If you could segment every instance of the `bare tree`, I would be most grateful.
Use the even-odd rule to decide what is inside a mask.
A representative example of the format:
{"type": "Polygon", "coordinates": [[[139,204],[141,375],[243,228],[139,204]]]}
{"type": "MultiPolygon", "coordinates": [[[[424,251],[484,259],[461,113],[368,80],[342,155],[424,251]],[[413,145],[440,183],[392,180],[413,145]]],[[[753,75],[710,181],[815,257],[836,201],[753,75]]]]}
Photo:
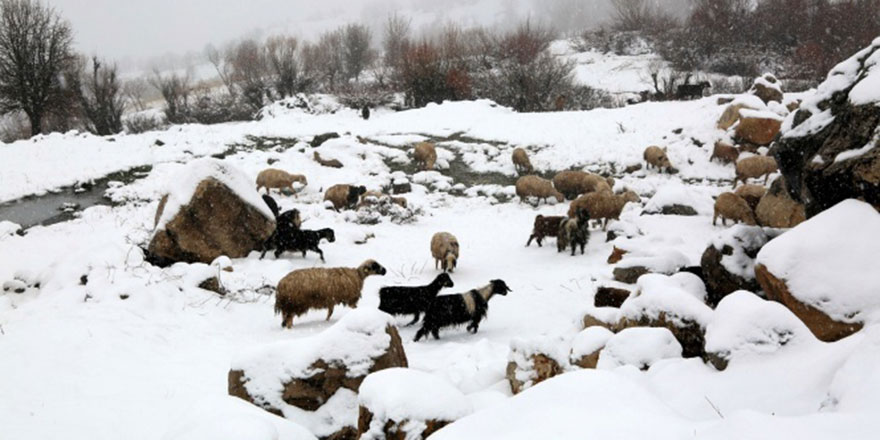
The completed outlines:
{"type": "Polygon", "coordinates": [[[107,66],[96,57],[92,57],[92,71],[83,75],[79,89],[79,101],[88,123],[89,130],[98,135],[109,135],[118,133],[123,130],[122,115],[125,107],[125,103],[117,75],[117,67],[113,65],[107,66]]]}
{"type": "Polygon", "coordinates": [[[141,78],[127,80],[122,87],[122,93],[127,104],[131,106],[136,111],[141,112],[147,110],[147,104],[149,83],[145,79],[141,78]]]}
{"type": "Polygon", "coordinates": [[[162,75],[157,69],[150,80],[151,85],[160,92],[165,102],[166,107],[164,111],[167,121],[173,124],[190,122],[190,95],[192,91],[191,80],[189,74],[181,75],[174,73],[162,75]]]}
{"type": "Polygon", "coordinates": [[[265,99],[269,93],[269,86],[267,82],[268,71],[267,58],[260,45],[255,40],[247,39],[232,47],[226,56],[231,73],[230,79],[240,93],[245,103],[255,111],[260,109],[265,104],[265,99]]]}
{"type": "Polygon", "coordinates": [[[27,115],[34,135],[42,132],[44,118],[54,104],[63,98],[63,73],[73,58],[71,53],[72,33],[70,26],[55,10],[34,0],[0,0],[0,111],[7,112],[21,110],[27,115]]]}
{"type": "Polygon", "coordinates": [[[620,30],[627,31],[642,30],[646,28],[652,14],[652,8],[648,0],[612,0],[613,14],[613,19],[615,27],[620,30]]]}
{"type": "Polygon", "coordinates": [[[343,32],[344,56],[344,61],[345,71],[347,78],[358,80],[362,71],[370,67],[377,57],[376,52],[371,47],[371,43],[372,35],[370,30],[367,26],[359,24],[350,24],[345,27],[343,32]]]}
{"type": "Polygon", "coordinates": [[[384,65],[393,69],[399,69],[405,52],[410,43],[411,20],[395,14],[388,17],[384,30],[383,51],[384,49],[383,59],[384,65]]]}
{"type": "Polygon", "coordinates": [[[298,39],[291,37],[277,36],[267,40],[265,48],[269,67],[271,70],[274,86],[276,93],[282,97],[287,97],[303,90],[308,85],[308,81],[303,77],[297,50],[298,46],[298,39]]]}
{"type": "Polygon", "coordinates": [[[343,35],[341,30],[337,30],[323,33],[319,38],[318,42],[314,44],[308,44],[303,49],[303,54],[304,64],[308,73],[319,80],[328,91],[333,91],[341,80],[345,69],[344,60],[344,54],[343,35]]]}

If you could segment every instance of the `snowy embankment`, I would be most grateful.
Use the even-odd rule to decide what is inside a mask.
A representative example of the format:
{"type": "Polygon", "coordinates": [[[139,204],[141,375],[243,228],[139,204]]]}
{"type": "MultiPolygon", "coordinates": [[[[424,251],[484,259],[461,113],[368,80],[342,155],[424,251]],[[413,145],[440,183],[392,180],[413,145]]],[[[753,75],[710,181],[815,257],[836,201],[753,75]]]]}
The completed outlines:
{"type": "MultiPolygon", "coordinates": [[[[376,309],[380,285],[425,284],[436,276],[429,250],[430,235],[438,231],[454,232],[462,246],[451,292],[463,292],[500,277],[514,292],[491,300],[489,315],[475,335],[460,329],[443,329],[440,341],[411,342],[419,326],[403,327],[408,319],[397,319],[410,368],[441,377],[465,396],[473,413],[437,433],[438,438],[573,438],[631,435],[730,437],[870,438],[880,427],[870,411],[879,407],[871,374],[880,361],[875,327],[830,345],[808,339],[772,352],[750,349],[741,335],[762,334],[760,330],[730,331],[731,320],[720,320],[712,343],[744,355],[722,372],[698,359],[681,359],[674,348],[658,354],[620,338],[616,343],[621,360],[647,352],[652,361],[648,371],[606,360],[601,371],[570,372],[512,397],[505,373],[512,340],[542,338],[571,342],[581,330],[585,310],[592,308],[595,288],[611,280],[606,234],[594,229],[585,257],[557,253],[554,244],[524,248],[536,214],[563,215],[568,205],[531,206],[480,195],[463,197],[436,190],[435,182],[460,183],[446,170],[415,174],[408,204],[421,210],[413,224],[359,224],[353,212],[336,213],[323,207],[323,190],[336,183],[358,183],[377,190],[394,179],[392,165],[409,162],[401,147],[426,136],[440,139],[441,158],[479,164],[480,170],[515,176],[509,154],[515,146],[526,146],[539,172],[582,167],[615,172],[617,189],[632,188],[646,201],[662,186],[685,183],[699,198],[695,216],[641,215],[642,206],[628,205],[612,228],[633,232],[633,243],[643,250],[673,253],[692,266],[723,227],[713,227],[705,201],[733,179],[733,168],[709,162],[712,142],[723,135],[713,127],[723,108],[710,98],[690,102],[650,103],[620,109],[521,115],[484,101],[451,103],[398,113],[378,111],[366,122],[347,109],[320,116],[293,111],[252,123],[179,127],[167,132],[117,137],[115,142],[89,136],[58,135],[0,147],[0,200],[14,199],[141,164],[154,164],[149,177],[110,191],[119,206],[89,208],[76,220],[47,227],[32,227],[25,236],[0,235],[0,281],[18,279],[26,291],[0,295],[0,424],[9,438],[116,439],[195,438],[246,429],[266,438],[309,438],[298,425],[227,401],[227,373],[234,358],[256,346],[319,334],[350,311],[339,307],[328,323],[322,310],[298,317],[292,330],[283,330],[263,286],[273,286],[292,269],[317,266],[356,266],[371,257],[388,269],[387,276],[367,278],[358,308],[376,309]],[[177,171],[193,158],[227,151],[229,143],[249,143],[247,136],[299,139],[285,147],[247,148],[229,155],[223,161],[252,177],[269,165],[306,175],[310,184],[296,196],[277,196],[283,209],[294,207],[301,211],[305,229],[334,228],[337,242],[322,244],[328,263],[295,254],[259,260],[257,253],[232,261],[233,272],[202,264],[178,264],[164,270],[145,263],[137,246],[150,238],[158,201],[177,171]],[[640,170],[625,175],[622,169],[641,162],[642,150],[652,144],[667,146],[678,176],[640,170]],[[229,294],[223,298],[196,286],[216,273],[229,294]],[[315,149],[303,142],[331,130],[344,135],[315,149]],[[311,160],[313,152],[343,162],[343,169],[324,168],[311,160]],[[369,233],[376,237],[356,246],[369,233]]],[[[646,309],[658,294],[652,292],[628,307],[646,309]]],[[[718,312],[699,313],[710,330],[718,312]]],[[[681,302],[694,300],[690,287],[681,286],[681,302]]],[[[737,317],[737,302],[725,312],[737,317]]]]}

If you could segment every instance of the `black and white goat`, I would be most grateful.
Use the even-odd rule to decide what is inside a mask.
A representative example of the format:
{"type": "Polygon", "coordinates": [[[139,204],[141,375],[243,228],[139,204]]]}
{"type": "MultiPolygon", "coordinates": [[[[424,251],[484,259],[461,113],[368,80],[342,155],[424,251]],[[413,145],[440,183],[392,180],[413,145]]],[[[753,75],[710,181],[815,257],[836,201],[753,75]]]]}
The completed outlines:
{"type": "Polygon", "coordinates": [[[489,299],[495,295],[505,295],[511,291],[503,280],[497,279],[479,289],[473,289],[467,292],[459,294],[438,296],[432,300],[426,312],[422,328],[415,334],[415,342],[430,333],[435,339],[439,339],[439,328],[454,326],[469,323],[467,329],[473,333],[477,332],[480,323],[487,315],[489,299]]]}
{"type": "Polygon", "coordinates": [[[273,240],[268,247],[265,243],[260,259],[264,257],[269,248],[275,248],[274,254],[276,258],[280,257],[282,253],[286,251],[295,252],[301,252],[304,259],[307,251],[312,251],[319,254],[321,261],[325,261],[323,252],[318,246],[321,240],[325,239],[329,242],[335,242],[335,234],[333,230],[329,228],[325,228],[318,230],[310,230],[294,229],[284,228],[281,233],[276,226],[276,232],[266,241],[273,240]]]}
{"type": "Polygon", "coordinates": [[[414,315],[414,319],[407,325],[415,324],[420,319],[420,314],[427,311],[432,301],[438,294],[441,289],[445,287],[454,287],[454,284],[449,275],[445,272],[438,275],[430,284],[423,286],[390,286],[382,287],[379,291],[380,302],[379,306],[379,310],[394,315],[414,315]]]}

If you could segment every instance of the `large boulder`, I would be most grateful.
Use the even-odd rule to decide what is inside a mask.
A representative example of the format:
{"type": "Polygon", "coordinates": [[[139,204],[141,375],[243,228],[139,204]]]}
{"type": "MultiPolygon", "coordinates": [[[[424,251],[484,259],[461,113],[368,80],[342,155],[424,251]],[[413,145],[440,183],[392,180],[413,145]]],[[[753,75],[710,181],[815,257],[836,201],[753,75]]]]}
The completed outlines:
{"type": "Polygon", "coordinates": [[[228,164],[214,159],[199,159],[190,163],[170,181],[173,185],[162,199],[158,207],[155,219],[155,230],[147,251],[154,257],[169,262],[195,262],[210,263],[218,257],[224,255],[234,259],[244,257],[257,248],[274,232],[275,225],[274,216],[257,192],[251,180],[244,173],[228,164]]]}
{"type": "Polygon", "coordinates": [[[596,368],[598,363],[600,353],[610,338],[615,335],[611,330],[600,326],[593,326],[585,329],[576,335],[572,341],[570,354],[569,356],[571,364],[583,368],[596,368]]]}
{"type": "Polygon", "coordinates": [[[714,238],[703,254],[701,260],[701,266],[708,293],[708,304],[714,307],[727,295],[738,290],[758,291],[759,287],[754,274],[754,261],[761,248],[769,241],[770,237],[766,231],[759,227],[739,224],[727,229],[714,238]]]}
{"type": "Polygon", "coordinates": [[[704,352],[704,331],[712,317],[712,310],[704,303],[705,287],[694,284],[694,274],[682,273],[671,276],[651,274],[642,276],[638,281],[638,293],[626,300],[619,310],[621,317],[616,329],[621,330],[633,327],[663,327],[671,331],[682,347],[683,357],[701,357],[704,352]]]}
{"type": "Polygon", "coordinates": [[[778,228],[791,228],[806,220],[805,208],[803,204],[793,199],[789,193],[786,185],[785,178],[780,176],[773,181],[770,188],[758,203],[755,209],[755,214],[759,225],[767,227],[778,228]]]}
{"type": "Polygon", "coordinates": [[[654,249],[644,251],[628,253],[616,266],[612,271],[614,279],[619,282],[630,284],[636,283],[641,276],[651,273],[660,274],[674,274],[689,263],[687,257],[682,253],[673,249],[654,249]]]}
{"type": "Polygon", "coordinates": [[[799,109],[784,120],[780,141],[771,149],[789,186],[789,190],[793,198],[805,204],[807,217],[811,217],[847,198],[861,199],[880,209],[880,121],[880,37],[869,46],[835,67],[813,95],[804,99],[799,109]]]}
{"type": "Polygon", "coordinates": [[[228,391],[230,395],[242,398],[268,411],[293,420],[308,428],[319,437],[327,437],[340,432],[356,432],[357,410],[357,392],[364,378],[370,373],[393,367],[407,367],[407,361],[401,340],[390,316],[375,310],[355,309],[325,331],[312,337],[278,342],[253,349],[234,360],[228,376],[228,391]]]}
{"type": "Polygon", "coordinates": [[[512,392],[517,394],[537,384],[562,373],[568,369],[568,354],[565,350],[566,343],[562,338],[554,337],[546,337],[531,339],[516,339],[512,341],[506,373],[512,392]]]}
{"type": "Polygon", "coordinates": [[[766,244],[757,256],[755,270],[757,279],[768,298],[782,303],[794,312],[821,341],[835,341],[858,331],[880,308],[880,258],[880,214],[866,203],[854,200],[846,200],[792,229],[766,244]]]}
{"type": "Polygon", "coordinates": [[[803,344],[816,343],[816,339],[806,326],[789,310],[783,305],[773,301],[767,301],[748,291],[736,291],[727,296],[718,304],[712,321],[707,327],[705,336],[706,360],[720,370],[727,368],[728,364],[738,360],[770,355],[784,349],[803,344]]]}
{"type": "Polygon", "coordinates": [[[751,95],[744,95],[736,98],[726,107],[716,124],[717,128],[725,131],[734,126],[739,121],[741,116],[740,113],[743,110],[757,110],[765,108],[764,102],[761,99],[751,95]]]}
{"type": "Polygon", "coordinates": [[[749,93],[761,99],[766,105],[772,101],[782,103],[784,96],[778,80],[773,74],[765,73],[765,74],[755,79],[749,93]]]}
{"type": "Polygon", "coordinates": [[[735,128],[734,137],[738,142],[761,146],[769,145],[779,133],[781,128],[783,119],[775,113],[768,111],[746,110],[744,109],[740,111],[740,119],[735,128]]]}
{"type": "Polygon", "coordinates": [[[442,378],[421,371],[405,368],[390,368],[368,375],[361,385],[358,397],[359,408],[358,427],[358,439],[363,440],[417,440],[426,438],[441,428],[472,412],[472,405],[465,395],[442,378]]]}

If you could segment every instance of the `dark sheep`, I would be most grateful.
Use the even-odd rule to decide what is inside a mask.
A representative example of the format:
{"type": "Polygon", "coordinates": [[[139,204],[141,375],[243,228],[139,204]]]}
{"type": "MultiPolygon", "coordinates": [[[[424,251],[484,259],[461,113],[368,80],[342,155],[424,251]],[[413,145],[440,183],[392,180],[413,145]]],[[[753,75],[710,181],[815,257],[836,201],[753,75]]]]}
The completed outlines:
{"type": "Polygon", "coordinates": [[[550,216],[536,215],[532,233],[527,242],[526,246],[529,246],[534,238],[540,248],[542,246],[542,242],[545,237],[557,237],[560,223],[567,218],[563,216],[550,216]]]}
{"type": "MultiPolygon", "coordinates": [[[[301,252],[304,259],[307,251],[312,251],[318,253],[322,262],[325,261],[323,252],[318,246],[321,240],[325,239],[329,242],[335,242],[335,234],[333,230],[329,228],[325,228],[318,230],[311,230],[293,229],[285,228],[281,233],[273,234],[274,238],[273,246],[276,258],[280,257],[282,253],[286,251],[295,252],[301,252]]],[[[264,257],[268,249],[264,246],[260,259],[264,257]]]]}
{"type": "Polygon", "coordinates": [[[415,342],[431,333],[435,339],[439,339],[439,329],[444,327],[455,326],[468,323],[467,330],[476,333],[482,319],[486,317],[488,309],[488,301],[495,295],[505,295],[511,291],[503,280],[497,279],[479,289],[473,289],[467,292],[459,294],[438,296],[432,300],[426,312],[422,327],[418,331],[415,336],[415,342]]]}
{"type": "Polygon", "coordinates": [[[684,84],[677,86],[676,93],[676,99],[679,100],[697,98],[702,98],[704,89],[711,88],[711,83],[704,81],[697,84],[684,84]]]}
{"type": "Polygon", "coordinates": [[[382,287],[379,291],[380,302],[379,306],[379,310],[394,315],[407,315],[414,314],[414,319],[406,325],[415,324],[420,318],[421,313],[426,312],[431,302],[437,295],[442,288],[455,286],[449,275],[445,272],[438,275],[430,284],[423,286],[390,286],[382,287]]]}
{"type": "Polygon", "coordinates": [[[567,218],[559,224],[558,237],[558,252],[565,250],[566,245],[570,245],[571,249],[571,255],[574,256],[578,245],[582,256],[585,252],[585,247],[589,240],[590,235],[589,228],[590,215],[586,209],[577,210],[576,218],[567,218]]]}

